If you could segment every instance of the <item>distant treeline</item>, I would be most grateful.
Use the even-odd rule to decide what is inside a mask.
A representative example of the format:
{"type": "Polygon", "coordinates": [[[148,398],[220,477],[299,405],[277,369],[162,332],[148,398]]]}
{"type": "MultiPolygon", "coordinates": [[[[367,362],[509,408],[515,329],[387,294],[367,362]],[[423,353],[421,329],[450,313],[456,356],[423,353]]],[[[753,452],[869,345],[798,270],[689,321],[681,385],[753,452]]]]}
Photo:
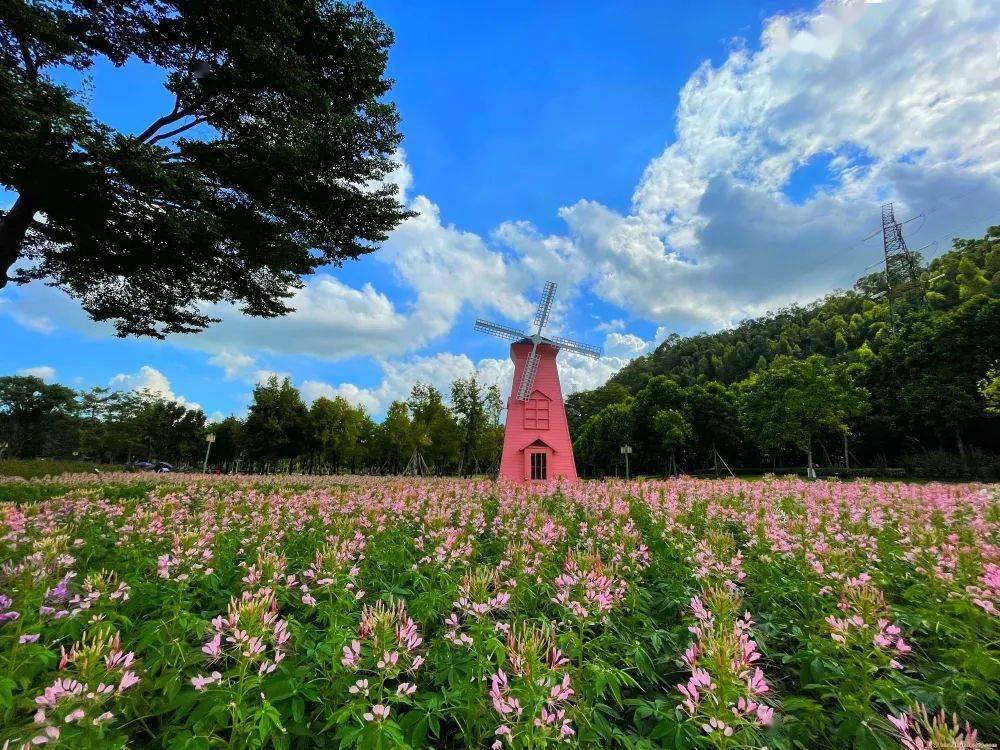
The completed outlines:
{"type": "Polygon", "coordinates": [[[851,291],[834,293],[813,304],[788,308],[717,333],[682,338],[673,334],[653,352],[632,362],[601,388],[569,396],[567,406],[579,467],[590,475],[621,471],[620,444],[632,444],[632,471],[659,472],[671,467],[671,454],[680,468],[693,471],[716,465],[715,450],[732,467],[806,466],[811,445],[813,461],[822,466],[844,466],[844,435],[853,466],[901,466],[911,472],[937,476],[959,475],[1000,478],[1000,291],[1000,227],[991,227],[982,240],[953,240],[953,250],[921,267],[919,283],[900,290],[903,279],[893,279],[892,311],[884,272],[861,278],[851,291]]]}
{"type": "Polygon", "coordinates": [[[408,400],[392,402],[382,423],[375,422],[361,407],[352,406],[342,397],[318,398],[308,407],[289,380],[273,378],[256,386],[246,420],[233,417],[209,425],[204,413],[147,391],[121,392],[98,388],[80,392],[30,376],[0,376],[0,456],[23,458],[75,458],[106,463],[129,464],[141,459],[164,460],[178,467],[202,467],[208,433],[215,434],[208,466],[225,471],[334,473],[344,471],[371,473],[400,473],[409,468],[424,473],[479,473],[495,471],[502,443],[501,398],[497,387],[485,388],[473,377],[453,382],[449,402],[432,386],[416,383],[408,400]]]}

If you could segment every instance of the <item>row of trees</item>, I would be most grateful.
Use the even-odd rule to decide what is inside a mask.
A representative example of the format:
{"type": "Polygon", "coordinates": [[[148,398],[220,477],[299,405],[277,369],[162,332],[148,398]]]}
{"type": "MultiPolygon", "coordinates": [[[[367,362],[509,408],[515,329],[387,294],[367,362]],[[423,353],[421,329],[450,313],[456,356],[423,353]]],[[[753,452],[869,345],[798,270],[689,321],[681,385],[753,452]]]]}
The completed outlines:
{"type": "Polygon", "coordinates": [[[206,418],[202,411],[190,408],[147,391],[122,392],[99,388],[79,392],[60,384],[47,384],[37,377],[27,376],[0,376],[0,444],[5,455],[16,457],[79,457],[107,463],[123,463],[145,457],[162,458],[177,461],[192,461],[205,444],[206,418]]]}
{"type": "Polygon", "coordinates": [[[631,445],[639,468],[652,469],[658,462],[665,474],[678,472],[678,453],[704,468],[720,470],[738,457],[749,436],[756,448],[777,457],[785,450],[801,450],[806,466],[814,466],[813,451],[815,439],[847,434],[852,423],[868,410],[867,391],[855,385],[851,366],[829,364],[821,355],[814,355],[802,360],[779,356],[771,365],[729,388],[716,381],[683,387],[674,379],[664,375],[652,376],[633,397],[619,383],[605,390],[606,395],[617,393],[620,398],[585,420],[574,443],[582,471],[598,474],[606,470],[609,458],[614,458],[622,445],[631,445]]]}
{"type": "Polygon", "coordinates": [[[98,388],[80,392],[30,376],[0,376],[0,444],[8,457],[78,457],[109,463],[129,463],[137,459],[160,459],[180,465],[200,466],[209,432],[215,435],[210,465],[221,470],[398,473],[404,472],[469,474],[494,471],[502,444],[501,397],[497,387],[485,388],[473,377],[453,382],[449,404],[435,387],[417,383],[407,400],[392,402],[382,423],[375,422],[362,408],[351,405],[342,397],[317,399],[308,406],[290,380],[273,378],[256,386],[247,418],[230,417],[216,424],[208,424],[204,413],[147,391],[121,392],[98,388]]]}
{"type": "Polygon", "coordinates": [[[589,472],[610,472],[621,459],[616,441],[629,440],[636,446],[633,459],[639,470],[660,470],[673,451],[690,471],[714,464],[713,442],[732,466],[768,467],[788,460],[802,466],[814,437],[820,463],[844,464],[843,437],[848,436],[852,462],[869,466],[939,464],[927,473],[953,472],[993,476],[1000,470],[1000,386],[997,381],[1000,352],[1000,227],[992,227],[981,240],[954,240],[954,249],[922,268],[920,286],[895,297],[890,312],[884,276],[877,274],[860,279],[852,291],[832,294],[818,302],[748,321],[728,330],[686,338],[670,337],[651,354],[633,361],[602,388],[568,397],[567,410],[578,454],[589,472]]]}
{"type": "Polygon", "coordinates": [[[245,420],[229,417],[214,428],[217,438],[214,457],[225,466],[234,468],[239,462],[252,471],[297,470],[311,472],[333,472],[471,474],[495,471],[503,437],[501,420],[502,400],[497,386],[486,388],[473,376],[453,381],[448,404],[440,391],[427,384],[415,383],[407,400],[391,402],[383,421],[377,424],[362,407],[350,405],[343,397],[318,398],[308,407],[288,379],[271,378],[255,387],[253,403],[245,420]]]}

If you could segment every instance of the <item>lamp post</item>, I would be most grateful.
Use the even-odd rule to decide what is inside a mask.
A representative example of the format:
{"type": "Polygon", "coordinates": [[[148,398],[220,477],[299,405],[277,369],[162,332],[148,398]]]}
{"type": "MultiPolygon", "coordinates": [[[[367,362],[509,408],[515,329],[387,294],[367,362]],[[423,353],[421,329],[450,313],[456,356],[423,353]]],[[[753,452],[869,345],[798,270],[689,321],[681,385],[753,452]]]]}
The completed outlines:
{"type": "Polygon", "coordinates": [[[216,440],[216,435],[211,433],[206,436],[206,441],[207,445],[203,468],[203,473],[207,473],[207,468],[210,452],[212,445],[216,440]]]}
{"type": "Polygon", "coordinates": [[[629,445],[622,445],[620,449],[621,454],[625,455],[626,480],[629,481],[630,479],[629,460],[629,456],[632,452],[632,447],[629,445]]]}

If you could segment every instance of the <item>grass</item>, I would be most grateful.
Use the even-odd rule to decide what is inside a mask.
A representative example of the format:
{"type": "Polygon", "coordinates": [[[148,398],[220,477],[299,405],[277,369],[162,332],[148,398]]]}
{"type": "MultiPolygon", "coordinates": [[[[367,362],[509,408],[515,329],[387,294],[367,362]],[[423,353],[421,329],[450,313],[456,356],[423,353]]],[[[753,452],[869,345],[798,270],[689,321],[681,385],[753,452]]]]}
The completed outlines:
{"type": "Polygon", "coordinates": [[[0,476],[13,476],[27,479],[38,478],[48,475],[54,476],[66,473],[92,473],[96,470],[104,471],[113,470],[120,467],[85,461],[39,459],[5,459],[0,461],[0,476]]]}

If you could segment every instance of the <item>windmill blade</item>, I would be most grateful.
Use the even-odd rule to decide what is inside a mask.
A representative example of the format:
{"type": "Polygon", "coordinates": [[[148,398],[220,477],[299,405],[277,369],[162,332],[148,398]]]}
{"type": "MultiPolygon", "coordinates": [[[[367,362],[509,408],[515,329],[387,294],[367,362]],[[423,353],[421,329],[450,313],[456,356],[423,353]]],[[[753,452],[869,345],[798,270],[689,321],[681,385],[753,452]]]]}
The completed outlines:
{"type": "Polygon", "coordinates": [[[599,358],[602,354],[602,350],[598,347],[592,346],[561,337],[551,337],[550,340],[554,342],[560,349],[569,351],[593,358],[599,358]]]}
{"type": "Polygon", "coordinates": [[[475,325],[475,330],[481,332],[489,333],[502,339],[514,341],[529,337],[527,333],[505,326],[481,319],[477,319],[475,325]]]}
{"type": "Polygon", "coordinates": [[[534,322],[539,333],[547,322],[553,301],[556,288],[556,284],[550,281],[545,283],[542,296],[534,317],[534,322]]]}
{"type": "Polygon", "coordinates": [[[517,396],[518,400],[522,401],[526,401],[531,394],[538,367],[539,359],[537,345],[532,347],[532,351],[526,361],[518,389],[517,396]]]}

